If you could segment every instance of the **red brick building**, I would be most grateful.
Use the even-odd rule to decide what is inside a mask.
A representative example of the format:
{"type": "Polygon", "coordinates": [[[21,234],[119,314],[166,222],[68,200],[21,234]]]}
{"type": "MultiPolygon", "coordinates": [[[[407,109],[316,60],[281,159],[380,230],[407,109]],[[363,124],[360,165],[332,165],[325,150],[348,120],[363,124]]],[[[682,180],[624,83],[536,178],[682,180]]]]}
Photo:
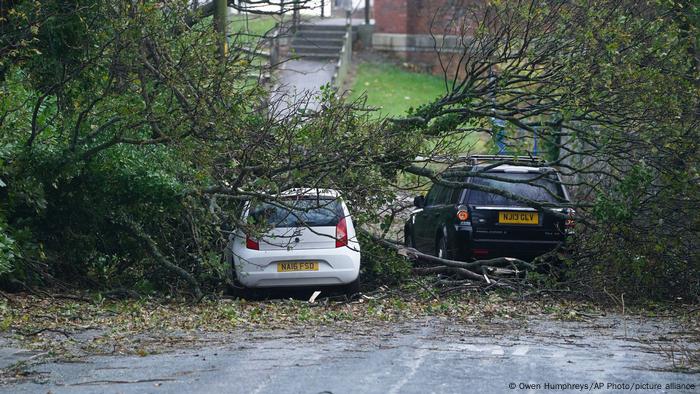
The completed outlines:
{"type": "Polygon", "coordinates": [[[407,60],[418,65],[422,65],[434,72],[441,72],[439,65],[438,52],[444,61],[462,51],[460,43],[463,36],[470,36],[470,16],[478,12],[478,7],[484,4],[484,0],[374,0],[374,12],[375,26],[372,38],[372,45],[375,50],[390,51],[407,60]]]}

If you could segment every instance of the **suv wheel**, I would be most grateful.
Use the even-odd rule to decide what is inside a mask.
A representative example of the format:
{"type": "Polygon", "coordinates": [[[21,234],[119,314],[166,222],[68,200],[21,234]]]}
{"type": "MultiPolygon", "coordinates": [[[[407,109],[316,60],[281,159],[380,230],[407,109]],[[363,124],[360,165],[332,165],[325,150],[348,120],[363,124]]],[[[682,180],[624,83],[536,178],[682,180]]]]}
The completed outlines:
{"type": "Polygon", "coordinates": [[[413,238],[412,230],[410,226],[406,225],[404,227],[404,246],[411,248],[415,248],[415,244],[413,238]]]}
{"type": "Polygon", "coordinates": [[[447,247],[447,243],[446,238],[443,234],[438,240],[437,245],[437,257],[445,259],[450,259],[449,254],[447,247]]]}

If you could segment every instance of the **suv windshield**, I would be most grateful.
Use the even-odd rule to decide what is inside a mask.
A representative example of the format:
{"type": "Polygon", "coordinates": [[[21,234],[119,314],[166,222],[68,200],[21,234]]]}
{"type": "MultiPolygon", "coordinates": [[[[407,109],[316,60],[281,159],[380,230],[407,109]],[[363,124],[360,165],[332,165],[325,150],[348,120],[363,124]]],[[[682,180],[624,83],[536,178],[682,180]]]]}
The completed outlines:
{"type": "MultiPolygon", "coordinates": [[[[494,172],[489,175],[503,179],[521,182],[526,181],[530,183],[513,183],[506,181],[497,180],[477,177],[471,179],[471,183],[482,186],[499,189],[527,199],[542,202],[555,203],[564,199],[563,193],[553,177],[536,173],[502,173],[494,172]]],[[[527,204],[521,202],[512,200],[499,194],[490,193],[477,190],[471,190],[469,196],[469,203],[474,204],[492,205],[513,206],[523,206],[527,204]]]]}
{"type": "Polygon", "coordinates": [[[255,223],[265,222],[273,227],[337,226],[339,220],[344,216],[342,206],[339,199],[321,198],[300,198],[298,199],[286,199],[278,203],[260,203],[251,208],[250,216],[255,223]]]}

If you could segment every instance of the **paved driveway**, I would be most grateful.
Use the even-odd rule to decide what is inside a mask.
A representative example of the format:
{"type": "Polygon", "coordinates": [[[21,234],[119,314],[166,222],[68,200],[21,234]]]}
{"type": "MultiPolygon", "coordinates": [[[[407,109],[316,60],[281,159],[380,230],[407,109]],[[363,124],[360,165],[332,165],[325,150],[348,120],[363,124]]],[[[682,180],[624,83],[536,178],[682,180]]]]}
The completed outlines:
{"type": "Polygon", "coordinates": [[[272,110],[278,118],[288,115],[290,111],[301,109],[303,110],[318,111],[320,107],[320,102],[317,98],[323,85],[330,84],[334,73],[337,60],[312,60],[301,59],[286,61],[277,73],[277,83],[272,93],[271,101],[278,106],[272,110]],[[300,103],[306,104],[300,107],[300,103]]]}

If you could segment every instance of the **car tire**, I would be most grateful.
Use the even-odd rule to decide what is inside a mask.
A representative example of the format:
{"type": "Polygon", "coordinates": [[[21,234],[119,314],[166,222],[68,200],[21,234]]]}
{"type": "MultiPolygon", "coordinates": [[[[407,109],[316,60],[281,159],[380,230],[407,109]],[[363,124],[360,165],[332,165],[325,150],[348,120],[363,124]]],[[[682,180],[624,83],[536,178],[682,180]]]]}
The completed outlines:
{"type": "Polygon", "coordinates": [[[249,295],[249,290],[238,281],[231,253],[226,250],[223,257],[226,266],[225,271],[226,279],[225,277],[226,291],[226,295],[236,298],[247,298],[249,295]]]}
{"type": "Polygon", "coordinates": [[[360,292],[360,278],[358,274],[358,277],[353,281],[343,286],[343,292],[346,296],[349,299],[360,292]]]}
{"type": "Polygon", "coordinates": [[[234,268],[229,268],[227,273],[226,284],[226,294],[231,297],[236,298],[246,298],[250,297],[250,290],[238,281],[234,268]]]}
{"type": "Polygon", "coordinates": [[[409,226],[404,229],[404,246],[411,248],[415,248],[415,243],[413,237],[412,231],[409,226]]]}
{"type": "Polygon", "coordinates": [[[438,258],[447,259],[451,259],[451,255],[449,250],[447,246],[447,238],[443,233],[438,239],[436,243],[436,255],[438,258]]]}
{"type": "Polygon", "coordinates": [[[246,298],[249,296],[248,291],[248,289],[237,283],[227,283],[226,289],[227,291],[227,295],[234,298],[246,298]]]}

